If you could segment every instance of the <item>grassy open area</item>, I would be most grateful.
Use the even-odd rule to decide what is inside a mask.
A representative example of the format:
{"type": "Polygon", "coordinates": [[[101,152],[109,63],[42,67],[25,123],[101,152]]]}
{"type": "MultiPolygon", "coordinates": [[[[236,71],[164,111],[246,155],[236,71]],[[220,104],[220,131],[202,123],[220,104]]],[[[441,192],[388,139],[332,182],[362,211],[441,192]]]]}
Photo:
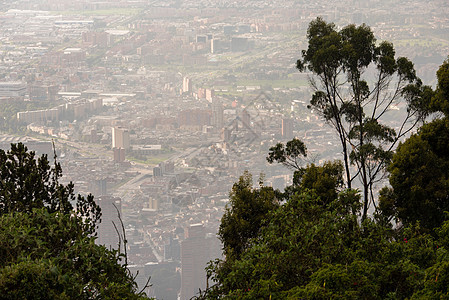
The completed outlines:
{"type": "Polygon", "coordinates": [[[163,154],[156,156],[154,156],[147,158],[146,163],[152,165],[156,165],[164,161],[165,161],[170,158],[173,154],[174,153],[166,153],[168,154],[163,154]]]}
{"type": "Polygon", "coordinates": [[[127,155],[126,159],[130,161],[136,162],[141,164],[152,165],[156,165],[167,160],[171,157],[177,152],[175,151],[169,151],[171,152],[167,152],[156,155],[152,155],[135,157],[131,155],[127,155]]]}
{"type": "Polygon", "coordinates": [[[282,79],[278,80],[241,80],[237,81],[237,86],[262,86],[260,87],[268,86],[274,88],[292,88],[300,86],[307,86],[308,84],[307,80],[285,79],[282,79]]]}
{"type": "Polygon", "coordinates": [[[449,45],[449,41],[444,41],[440,39],[430,38],[422,39],[424,38],[418,38],[414,39],[406,39],[396,40],[394,41],[394,45],[400,47],[414,47],[418,46],[423,47],[430,47],[447,46],[449,45]]]}

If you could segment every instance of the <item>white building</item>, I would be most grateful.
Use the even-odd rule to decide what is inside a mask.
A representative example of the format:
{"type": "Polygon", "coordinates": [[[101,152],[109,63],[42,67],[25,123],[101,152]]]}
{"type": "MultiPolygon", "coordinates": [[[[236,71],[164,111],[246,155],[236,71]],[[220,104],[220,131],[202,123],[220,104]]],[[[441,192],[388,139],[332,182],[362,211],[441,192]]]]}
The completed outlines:
{"type": "Polygon", "coordinates": [[[122,148],[126,150],[130,149],[130,137],[128,129],[118,126],[120,127],[113,127],[112,130],[112,148],[122,148]]]}

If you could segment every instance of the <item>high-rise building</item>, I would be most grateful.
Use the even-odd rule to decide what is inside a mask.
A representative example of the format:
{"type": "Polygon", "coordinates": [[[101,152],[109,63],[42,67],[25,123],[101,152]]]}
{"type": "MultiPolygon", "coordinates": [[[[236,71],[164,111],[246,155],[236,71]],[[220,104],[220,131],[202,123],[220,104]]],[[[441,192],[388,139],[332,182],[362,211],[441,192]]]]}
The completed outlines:
{"type": "Polygon", "coordinates": [[[161,177],[162,175],[162,171],[160,167],[158,166],[157,166],[153,168],[153,177],[161,177]]]}
{"type": "Polygon", "coordinates": [[[59,89],[60,89],[59,85],[38,84],[36,83],[29,86],[29,95],[31,100],[33,101],[37,100],[50,101],[56,101],[58,96],[59,89]]]}
{"type": "Polygon", "coordinates": [[[208,39],[207,40],[207,35],[197,35],[196,38],[196,42],[199,43],[206,43],[208,39]]]}
{"type": "Polygon", "coordinates": [[[234,33],[236,29],[234,25],[227,25],[223,26],[223,33],[226,35],[230,35],[234,33]]]}
{"type": "Polygon", "coordinates": [[[246,51],[248,48],[248,40],[247,38],[237,37],[233,37],[231,40],[230,44],[230,48],[232,52],[237,52],[246,51]]]}
{"type": "Polygon", "coordinates": [[[181,244],[181,300],[189,299],[197,293],[199,289],[204,290],[206,286],[206,277],[205,268],[207,264],[209,256],[208,253],[208,246],[206,238],[205,227],[201,224],[195,224],[189,226],[186,231],[186,239],[181,244]]]}
{"type": "Polygon", "coordinates": [[[178,125],[182,128],[190,127],[194,127],[198,130],[203,129],[201,128],[205,125],[210,125],[211,119],[211,111],[209,110],[194,109],[190,109],[188,110],[184,110],[178,113],[178,125]]]}
{"type": "Polygon", "coordinates": [[[198,90],[197,95],[198,99],[202,99],[206,98],[206,89],[202,88],[198,88],[198,90]]]}
{"type": "Polygon", "coordinates": [[[158,210],[159,208],[159,199],[151,197],[150,196],[148,203],[148,208],[152,210],[158,210]]]}
{"type": "Polygon", "coordinates": [[[222,128],[221,131],[221,140],[225,142],[226,142],[230,141],[231,137],[231,132],[232,132],[230,128],[222,128]]]}
{"type": "Polygon", "coordinates": [[[213,53],[213,54],[218,52],[218,42],[220,42],[216,39],[212,39],[211,41],[210,52],[213,53]]]}
{"type": "Polygon", "coordinates": [[[118,250],[119,238],[119,234],[123,235],[123,232],[121,232],[121,225],[120,220],[118,216],[119,212],[121,215],[121,198],[103,195],[95,199],[100,207],[102,215],[102,220],[98,227],[98,236],[97,243],[101,245],[105,245],[107,248],[111,247],[118,250]],[[119,233],[116,233],[118,229],[119,233]]]}
{"type": "Polygon", "coordinates": [[[130,148],[130,141],[129,133],[128,129],[127,129],[123,127],[113,127],[112,130],[112,148],[122,148],[126,150],[130,148]]]}
{"type": "Polygon", "coordinates": [[[125,149],[121,148],[113,148],[113,158],[114,162],[119,163],[124,162],[125,160],[125,149]]]}
{"type": "Polygon", "coordinates": [[[164,259],[167,260],[178,260],[178,262],[181,258],[180,253],[180,246],[179,239],[172,239],[174,238],[170,236],[168,244],[164,246],[164,259]]]}
{"type": "Polygon", "coordinates": [[[206,93],[205,97],[207,101],[212,102],[215,95],[215,91],[212,89],[206,89],[205,93],[206,93]]]}
{"type": "Polygon", "coordinates": [[[101,178],[103,179],[99,179],[91,180],[89,183],[89,191],[96,197],[97,197],[108,194],[107,193],[107,179],[105,178],[101,178]]]}
{"type": "Polygon", "coordinates": [[[224,111],[222,102],[219,100],[216,99],[212,101],[212,126],[214,126],[216,130],[221,130],[222,127],[223,129],[224,123],[224,117],[223,115],[224,111]]]}
{"type": "Polygon", "coordinates": [[[183,81],[182,92],[184,93],[188,93],[192,91],[192,83],[190,79],[191,78],[185,77],[184,76],[183,81]]]}
{"type": "Polygon", "coordinates": [[[283,138],[285,139],[289,139],[289,140],[293,138],[293,120],[289,118],[286,118],[282,119],[281,133],[283,138]]]}
{"type": "Polygon", "coordinates": [[[246,130],[250,128],[251,128],[251,120],[249,112],[246,109],[242,111],[241,116],[242,130],[246,130]]]}

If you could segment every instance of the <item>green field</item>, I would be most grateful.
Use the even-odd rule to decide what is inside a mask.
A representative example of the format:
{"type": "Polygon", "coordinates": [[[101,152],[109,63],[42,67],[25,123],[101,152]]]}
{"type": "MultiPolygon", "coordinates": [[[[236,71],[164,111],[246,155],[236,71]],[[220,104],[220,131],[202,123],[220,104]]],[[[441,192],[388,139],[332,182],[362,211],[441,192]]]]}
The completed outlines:
{"type": "Polygon", "coordinates": [[[237,81],[237,86],[255,86],[266,87],[268,86],[274,88],[292,88],[302,86],[307,86],[308,84],[307,80],[285,79],[282,79],[278,80],[241,80],[237,81]]]}
{"type": "Polygon", "coordinates": [[[163,153],[156,155],[150,155],[142,157],[143,156],[137,157],[133,157],[132,155],[128,155],[126,158],[127,160],[142,164],[151,165],[156,165],[167,160],[171,157],[176,153],[175,151],[171,151],[169,152],[163,153]]]}
{"type": "Polygon", "coordinates": [[[418,39],[406,39],[396,40],[394,41],[394,45],[400,47],[414,47],[418,46],[421,47],[430,47],[432,48],[442,46],[447,46],[449,45],[449,41],[445,41],[440,39],[432,38],[421,39],[417,38],[418,39]]]}

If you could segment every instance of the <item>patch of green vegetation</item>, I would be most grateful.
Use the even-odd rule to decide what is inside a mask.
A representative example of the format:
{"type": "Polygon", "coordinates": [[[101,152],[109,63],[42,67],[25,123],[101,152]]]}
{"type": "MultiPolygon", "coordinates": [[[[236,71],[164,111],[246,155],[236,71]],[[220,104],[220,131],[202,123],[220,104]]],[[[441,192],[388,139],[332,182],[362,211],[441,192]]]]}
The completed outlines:
{"type": "Polygon", "coordinates": [[[394,45],[400,47],[417,47],[415,46],[424,47],[432,47],[445,46],[449,45],[449,41],[444,41],[440,39],[428,38],[423,39],[421,38],[418,38],[414,39],[406,39],[396,40],[394,41],[394,45]]]}
{"type": "Polygon", "coordinates": [[[256,86],[278,88],[292,88],[300,86],[307,86],[308,84],[307,80],[303,79],[299,80],[294,79],[290,79],[268,80],[247,80],[243,79],[245,80],[240,80],[237,82],[237,86],[256,86]]]}
{"type": "Polygon", "coordinates": [[[127,155],[126,159],[137,163],[149,165],[156,165],[167,160],[171,157],[177,152],[175,151],[171,151],[167,149],[168,150],[163,150],[163,152],[159,154],[155,155],[137,155],[139,154],[131,155],[127,155]]]}
{"type": "Polygon", "coordinates": [[[138,163],[142,164],[146,164],[146,160],[134,157],[135,156],[128,155],[126,158],[127,160],[138,163]]]}
{"type": "Polygon", "coordinates": [[[155,156],[150,156],[152,157],[147,158],[146,163],[149,164],[154,165],[158,164],[167,160],[172,156],[174,152],[169,152],[171,153],[166,153],[155,156]]]}
{"type": "Polygon", "coordinates": [[[241,96],[242,94],[242,92],[238,92],[234,90],[230,90],[226,91],[223,91],[217,92],[214,94],[222,96],[226,95],[233,96],[241,96]]]}

